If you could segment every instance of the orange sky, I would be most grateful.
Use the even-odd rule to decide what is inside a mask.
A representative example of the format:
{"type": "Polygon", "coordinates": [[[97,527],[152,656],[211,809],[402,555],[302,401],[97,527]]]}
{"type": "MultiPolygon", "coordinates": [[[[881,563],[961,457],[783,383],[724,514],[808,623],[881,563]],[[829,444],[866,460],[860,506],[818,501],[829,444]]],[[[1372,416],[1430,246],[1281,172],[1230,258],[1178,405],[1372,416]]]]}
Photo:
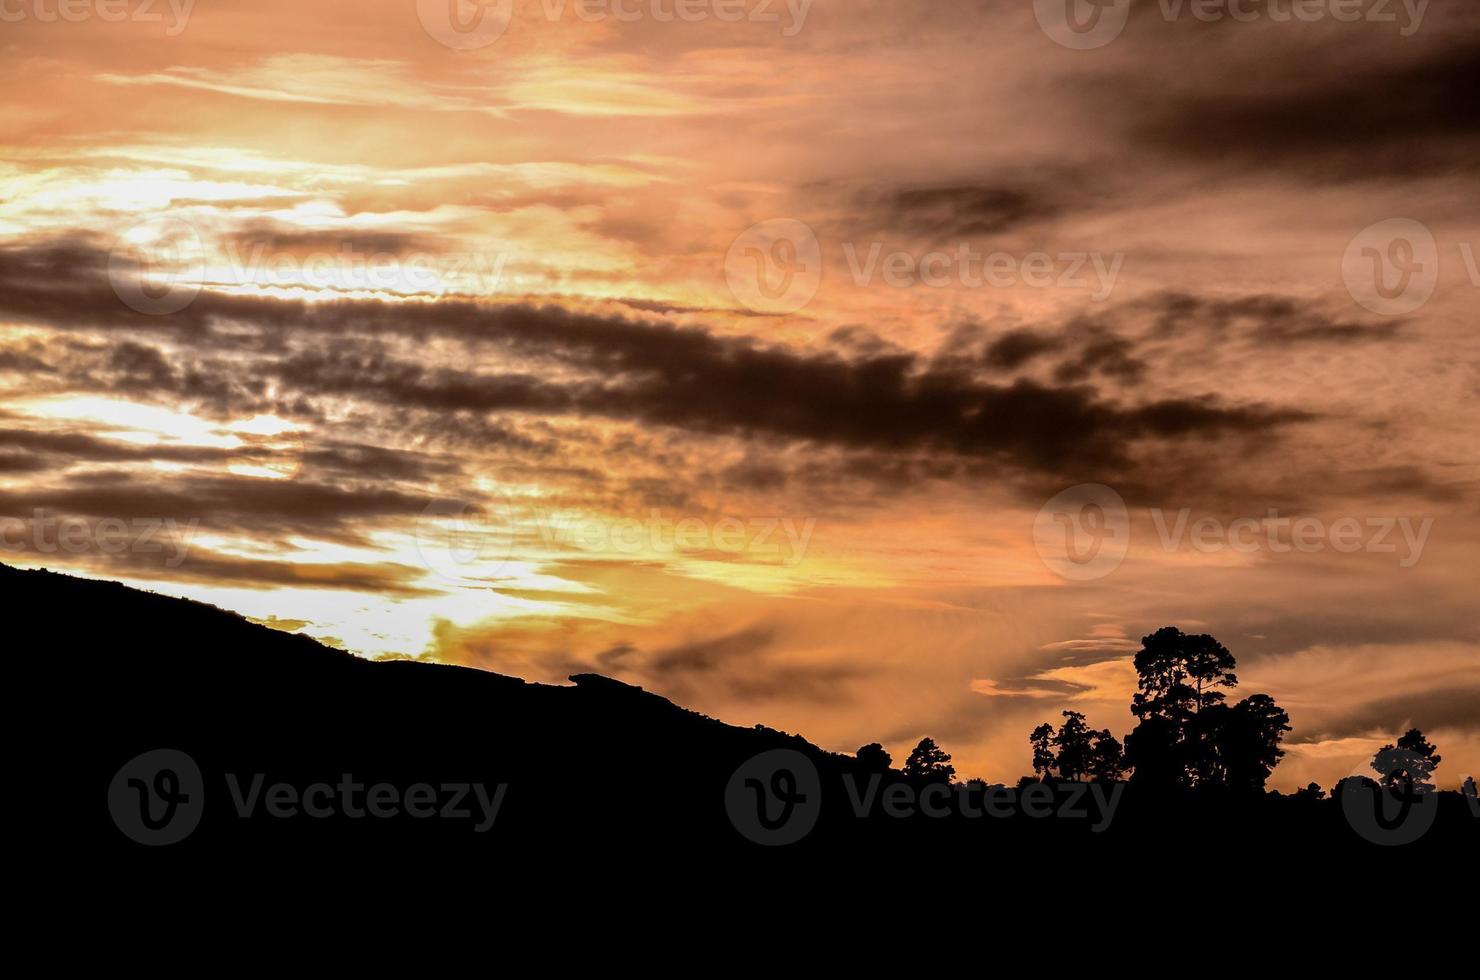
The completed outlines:
{"type": "Polygon", "coordinates": [[[1027,732],[1069,707],[1124,735],[1138,637],[1166,623],[1216,634],[1240,659],[1241,693],[1271,692],[1294,719],[1275,787],[1333,783],[1411,724],[1440,745],[1444,786],[1480,768],[1480,632],[1474,623],[1479,365],[1475,83],[1480,13],[1469,3],[1401,8],[1398,19],[1206,21],[1143,2],[1067,47],[1040,25],[1054,4],[864,0],[694,2],[678,17],[673,0],[491,2],[479,18],[467,1],[87,3],[63,18],[52,0],[3,0],[0,30],[0,560],[98,575],[210,602],[371,655],[426,656],[555,682],[584,669],[616,675],[735,724],[767,723],[843,751],[879,739],[900,758],[922,734],[937,737],[963,774],[1010,782],[1028,769],[1027,732]]]}

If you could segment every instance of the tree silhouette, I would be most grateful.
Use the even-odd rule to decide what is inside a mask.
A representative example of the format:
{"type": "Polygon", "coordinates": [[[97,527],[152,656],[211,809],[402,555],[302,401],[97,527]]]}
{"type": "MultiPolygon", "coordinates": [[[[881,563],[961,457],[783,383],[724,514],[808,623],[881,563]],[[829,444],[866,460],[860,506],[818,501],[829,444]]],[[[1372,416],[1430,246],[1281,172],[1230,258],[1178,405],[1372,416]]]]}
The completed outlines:
{"type": "Polygon", "coordinates": [[[1054,729],[1050,723],[1043,723],[1033,730],[1028,739],[1033,750],[1032,767],[1040,782],[1044,781],[1050,776],[1055,763],[1055,755],[1052,745],[1054,729]]]}
{"type": "Polygon", "coordinates": [[[1240,683],[1234,673],[1235,659],[1227,649],[1209,634],[1183,636],[1187,675],[1192,679],[1195,691],[1194,708],[1198,710],[1224,701],[1226,695],[1215,689],[1221,687],[1234,688],[1240,683]]]}
{"type": "Polygon", "coordinates": [[[1126,761],[1134,769],[1136,782],[1169,788],[1204,786],[1261,791],[1271,771],[1283,755],[1279,742],[1290,728],[1288,715],[1267,695],[1255,695],[1229,708],[1223,689],[1238,686],[1235,657],[1210,634],[1189,635],[1170,625],[1144,637],[1135,661],[1139,684],[1130,709],[1141,721],[1126,742],[1126,761]]]}
{"type": "Polygon", "coordinates": [[[1213,710],[1219,722],[1210,735],[1215,761],[1209,782],[1242,791],[1263,791],[1268,777],[1285,753],[1280,745],[1285,733],[1291,730],[1288,714],[1268,695],[1256,694],[1240,702],[1230,709],[1220,705],[1213,710]]]}
{"type": "Polygon", "coordinates": [[[1124,760],[1124,753],[1121,743],[1107,729],[1097,733],[1091,752],[1089,772],[1096,780],[1110,782],[1119,780],[1128,768],[1124,760]]]}
{"type": "Polygon", "coordinates": [[[1108,730],[1094,731],[1087,726],[1082,712],[1063,711],[1065,722],[1057,733],[1051,724],[1045,723],[1034,729],[1029,738],[1033,751],[1033,768],[1038,781],[1046,781],[1056,768],[1063,779],[1072,780],[1087,777],[1104,781],[1117,781],[1128,770],[1122,745],[1108,730]]]}
{"type": "Polygon", "coordinates": [[[1074,780],[1085,774],[1091,766],[1093,745],[1091,740],[1092,732],[1086,724],[1083,713],[1067,710],[1062,713],[1065,721],[1053,739],[1053,743],[1058,750],[1056,761],[1060,774],[1064,779],[1074,780]]]}
{"type": "Polygon", "coordinates": [[[1376,781],[1364,776],[1354,775],[1344,777],[1335,784],[1331,791],[1331,799],[1340,801],[1347,792],[1360,791],[1375,792],[1379,789],[1379,785],[1376,781]]]}
{"type": "Polygon", "coordinates": [[[866,771],[873,772],[887,772],[892,766],[892,757],[878,742],[865,745],[859,748],[856,753],[857,760],[866,771]]]}
{"type": "Polygon", "coordinates": [[[1133,770],[1131,782],[1158,788],[1172,788],[1188,784],[1184,752],[1180,740],[1180,725],[1161,715],[1147,714],[1126,739],[1126,759],[1133,770]]]}
{"type": "Polygon", "coordinates": [[[907,777],[926,782],[949,782],[955,777],[955,770],[951,763],[951,757],[946,753],[929,737],[923,737],[909,755],[903,771],[907,777]]]}
{"type": "Polygon", "coordinates": [[[1132,711],[1139,717],[1158,716],[1181,722],[1187,715],[1223,701],[1225,696],[1217,687],[1237,687],[1234,656],[1220,643],[1208,634],[1190,635],[1169,625],[1142,639],[1142,648],[1133,660],[1138,673],[1138,691],[1133,700],[1132,711]]]}
{"type": "Polygon", "coordinates": [[[1436,747],[1428,741],[1419,729],[1411,729],[1397,740],[1396,745],[1390,744],[1380,749],[1373,759],[1372,768],[1380,774],[1383,788],[1408,795],[1430,792],[1435,788],[1430,778],[1443,758],[1436,754],[1436,747]]]}
{"type": "Polygon", "coordinates": [[[1325,791],[1315,782],[1311,782],[1305,788],[1298,790],[1294,795],[1295,798],[1304,800],[1317,801],[1323,800],[1326,795],[1325,791]]]}

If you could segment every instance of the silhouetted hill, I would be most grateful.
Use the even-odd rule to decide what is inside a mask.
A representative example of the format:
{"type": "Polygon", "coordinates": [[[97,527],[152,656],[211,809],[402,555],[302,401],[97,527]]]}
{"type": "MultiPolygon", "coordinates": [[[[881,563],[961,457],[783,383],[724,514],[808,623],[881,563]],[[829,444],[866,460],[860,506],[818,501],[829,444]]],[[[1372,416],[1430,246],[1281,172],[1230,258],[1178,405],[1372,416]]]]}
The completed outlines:
{"type": "Polygon", "coordinates": [[[1127,791],[1125,784],[1037,784],[1022,791],[912,783],[896,772],[870,774],[857,762],[778,731],[732,727],[610,678],[578,674],[569,686],[544,685],[471,669],[407,661],[370,662],[212,607],[101,582],[0,566],[0,590],[21,678],[11,697],[26,699],[56,757],[45,763],[64,803],[47,816],[50,830],[72,841],[68,852],[159,865],[264,855],[480,855],[517,863],[817,859],[840,863],[940,852],[1005,868],[1081,867],[1086,859],[1134,862],[1171,840],[1203,841],[1227,859],[1242,854],[1378,859],[1447,856],[1451,847],[1474,844],[1477,822],[1459,794],[1442,794],[1434,821],[1407,847],[1375,847],[1334,802],[1283,797],[1150,799],[1127,791]],[[189,831],[173,844],[159,841],[182,827],[189,831]]]}

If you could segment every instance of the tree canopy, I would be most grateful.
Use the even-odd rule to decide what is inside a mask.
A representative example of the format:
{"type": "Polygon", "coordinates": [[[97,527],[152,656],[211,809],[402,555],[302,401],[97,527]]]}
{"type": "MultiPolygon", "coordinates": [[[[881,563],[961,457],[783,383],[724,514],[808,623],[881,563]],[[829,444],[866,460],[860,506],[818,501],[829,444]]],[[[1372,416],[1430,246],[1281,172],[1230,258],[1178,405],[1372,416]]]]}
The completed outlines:
{"type": "Polygon", "coordinates": [[[1377,751],[1371,766],[1380,776],[1380,785],[1389,790],[1409,794],[1431,792],[1434,788],[1431,775],[1443,759],[1420,730],[1415,728],[1408,731],[1393,744],[1386,745],[1377,751]]]}
{"type": "Polygon", "coordinates": [[[909,755],[903,771],[907,777],[927,782],[949,782],[954,779],[955,770],[951,763],[951,756],[943,751],[930,737],[923,737],[909,755]]]}
{"type": "Polygon", "coordinates": [[[1209,634],[1187,634],[1169,625],[1145,637],[1134,660],[1139,686],[1130,710],[1141,720],[1126,742],[1126,762],[1134,768],[1136,782],[1161,787],[1214,787],[1244,791],[1262,791],[1269,776],[1284,754],[1280,743],[1290,728],[1288,714],[1267,694],[1255,694],[1231,706],[1226,703],[1226,691],[1238,687],[1235,656],[1209,634]]]}

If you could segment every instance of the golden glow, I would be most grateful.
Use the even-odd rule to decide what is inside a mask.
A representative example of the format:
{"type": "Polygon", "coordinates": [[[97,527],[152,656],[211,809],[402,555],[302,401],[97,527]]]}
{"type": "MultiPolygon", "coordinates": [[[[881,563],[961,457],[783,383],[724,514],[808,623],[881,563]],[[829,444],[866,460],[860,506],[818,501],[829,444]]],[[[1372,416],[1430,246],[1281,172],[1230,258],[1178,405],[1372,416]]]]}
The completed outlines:
{"type": "MultiPolygon", "coordinates": [[[[34,250],[44,258],[0,286],[23,301],[0,307],[0,432],[0,501],[25,517],[38,501],[97,520],[113,511],[191,521],[189,559],[172,566],[151,555],[0,553],[0,561],[52,566],[200,599],[373,656],[425,656],[559,683],[573,668],[608,671],[731,722],[775,724],[846,752],[869,740],[939,734],[963,773],[1007,780],[1026,770],[1026,732],[1071,704],[1119,735],[1128,729],[1129,664],[1142,632],[1170,622],[1213,632],[1238,654],[1246,689],[1274,692],[1304,735],[1275,779],[1281,789],[1345,775],[1384,733],[1352,727],[1477,683],[1471,565],[1479,544],[1474,292],[1460,248],[1480,241],[1473,183],[1463,166],[1352,179],[1338,162],[1423,158],[1445,127],[1420,128],[1414,145],[1347,147],[1335,158],[1297,159],[1315,135],[1254,162],[1204,158],[1138,115],[1214,76],[1215,104],[1237,102],[1225,79],[1301,87],[1262,72],[1267,45],[1314,45],[1290,64],[1444,64],[1448,42],[1474,35],[1460,4],[1429,13],[1436,27],[1374,55],[1349,35],[1331,49],[1303,33],[1202,32],[1194,50],[1059,52],[1038,31],[1029,5],[816,3],[796,33],[784,22],[550,20],[531,2],[491,46],[453,52],[420,26],[412,2],[198,3],[181,33],[142,23],[6,23],[0,98],[0,273],[34,250]],[[989,385],[1094,391],[1096,410],[1066,421],[982,418],[982,446],[956,447],[895,418],[837,419],[826,365],[873,363],[858,385],[892,386],[890,359],[989,385]],[[1259,518],[1272,505],[1325,519],[1408,516],[1437,522],[1422,561],[1408,568],[1377,554],[1246,552],[1163,542],[1149,506],[1259,518]],[[1388,321],[1366,318],[1340,281],[1342,252],[1364,223],[1399,213],[1424,219],[1444,247],[1436,295],[1417,313],[1388,321]],[[1066,485],[1119,481],[1135,512],[1125,564],[1099,581],[1061,579],[1033,547],[1038,506],[1066,485]],[[807,225],[823,259],[815,298],[793,315],[758,315],[732,287],[725,260],[748,227],[779,218],[807,225]],[[1104,418],[1159,398],[1202,408],[1256,406],[1303,416],[1273,433],[1118,444],[1104,418]],[[1112,292],[1022,281],[973,286],[948,264],[960,245],[1017,260],[1036,253],[1124,258],[1112,292]],[[1119,376],[1054,349],[1009,370],[986,362],[987,345],[1011,331],[1123,341],[1133,363],[1119,376]],[[796,372],[736,371],[735,390],[686,389],[685,358],[712,341],[735,363],[760,350],[795,358],[796,372]],[[161,317],[114,304],[107,276],[138,267],[145,283],[201,288],[207,302],[161,317]],[[1259,316],[1160,317],[1168,297],[1275,311],[1259,316]],[[886,264],[942,255],[945,281],[887,281],[886,264]],[[1143,97],[1084,82],[1157,67],[1143,97]],[[787,396],[835,426],[774,426],[787,396]],[[508,337],[480,312],[546,308],[578,318],[518,312],[508,337]],[[1069,426],[1086,430],[1078,452],[1042,451],[1069,426]],[[455,330],[408,314],[456,308],[455,330]],[[704,414],[708,398],[757,410],[704,414]],[[998,424],[1024,426],[1025,438],[994,441],[998,424]],[[1293,325],[1323,339],[1280,339],[1293,325]],[[603,329],[635,335],[602,347],[603,329]]],[[[1480,737],[1456,724],[1440,738],[1448,776],[1480,760],[1480,737]]]]}

